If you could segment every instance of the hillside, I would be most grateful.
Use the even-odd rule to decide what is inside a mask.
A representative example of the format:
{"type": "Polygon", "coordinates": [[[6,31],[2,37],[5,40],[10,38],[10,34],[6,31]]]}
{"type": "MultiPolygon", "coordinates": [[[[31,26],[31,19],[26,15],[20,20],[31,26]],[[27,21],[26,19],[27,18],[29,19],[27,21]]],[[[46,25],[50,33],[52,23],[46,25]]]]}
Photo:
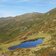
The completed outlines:
{"type": "Polygon", "coordinates": [[[15,55],[20,56],[38,56],[36,55],[41,56],[47,56],[45,55],[50,56],[55,56],[56,54],[56,8],[54,9],[53,9],[49,11],[46,13],[36,13],[38,12],[24,14],[19,16],[13,17],[9,17],[1,19],[0,20],[0,49],[4,51],[2,52],[6,52],[4,53],[9,54],[9,56],[14,56],[12,55],[17,56],[15,55]],[[25,48],[19,49],[20,48],[13,50],[15,51],[10,51],[6,50],[8,47],[16,45],[21,43],[22,42],[35,39],[41,38],[44,37],[45,38],[43,44],[40,45],[36,47],[32,48],[27,48],[23,49],[25,48]]]}
{"type": "Polygon", "coordinates": [[[42,20],[42,14],[38,14],[38,13],[28,13],[28,14],[25,14],[20,16],[16,16],[16,17],[6,20],[5,19],[4,20],[1,20],[1,22],[0,22],[0,31],[1,32],[0,35],[3,35],[1,36],[1,41],[5,41],[11,38],[13,39],[15,37],[19,36],[21,34],[22,35],[22,33],[28,32],[27,32],[34,24],[39,23],[39,21],[41,21],[42,20]],[[3,39],[2,38],[3,38],[3,39]],[[5,39],[4,38],[5,38],[5,39]],[[4,39],[4,40],[3,40],[4,39]]]}

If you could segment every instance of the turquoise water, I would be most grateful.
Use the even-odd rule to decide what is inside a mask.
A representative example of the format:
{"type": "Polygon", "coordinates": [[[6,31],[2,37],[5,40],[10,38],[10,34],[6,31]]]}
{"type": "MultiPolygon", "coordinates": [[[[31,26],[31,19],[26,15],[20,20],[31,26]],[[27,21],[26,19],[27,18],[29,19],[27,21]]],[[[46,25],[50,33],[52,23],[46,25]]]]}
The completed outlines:
{"type": "Polygon", "coordinates": [[[27,41],[22,43],[19,45],[14,46],[10,47],[9,46],[9,50],[13,50],[19,48],[28,48],[35,47],[40,44],[42,44],[43,40],[44,39],[39,39],[37,40],[31,41],[27,41]]]}

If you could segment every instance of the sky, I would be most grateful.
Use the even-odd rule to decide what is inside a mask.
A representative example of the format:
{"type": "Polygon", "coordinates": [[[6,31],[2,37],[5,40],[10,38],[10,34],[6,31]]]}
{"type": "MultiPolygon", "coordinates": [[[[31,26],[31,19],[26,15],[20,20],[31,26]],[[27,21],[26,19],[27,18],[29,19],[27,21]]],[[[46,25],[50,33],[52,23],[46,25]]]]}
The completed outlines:
{"type": "Polygon", "coordinates": [[[25,13],[29,13],[36,12],[44,13],[54,8],[56,8],[56,0],[0,0],[0,17],[4,17],[13,16],[20,15],[25,13]]]}

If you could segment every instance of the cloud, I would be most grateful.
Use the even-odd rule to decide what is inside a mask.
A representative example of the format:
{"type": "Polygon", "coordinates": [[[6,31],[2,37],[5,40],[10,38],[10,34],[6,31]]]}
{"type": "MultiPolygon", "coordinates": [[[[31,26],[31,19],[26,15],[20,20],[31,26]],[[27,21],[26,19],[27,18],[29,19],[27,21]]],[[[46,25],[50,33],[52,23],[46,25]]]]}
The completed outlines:
{"type": "Polygon", "coordinates": [[[56,0],[52,0],[51,2],[50,0],[50,4],[56,5],[56,0]]]}
{"type": "Polygon", "coordinates": [[[13,17],[13,13],[10,11],[5,11],[1,10],[0,13],[0,17],[4,17],[11,16],[12,15],[13,17]]]}
{"type": "Polygon", "coordinates": [[[0,0],[0,3],[9,2],[14,2],[12,3],[17,2],[28,2],[33,0],[0,0]]]}
{"type": "Polygon", "coordinates": [[[16,0],[19,2],[27,2],[32,0],[16,0]]]}
{"type": "Polygon", "coordinates": [[[0,0],[0,3],[7,2],[7,0],[0,0]]]}

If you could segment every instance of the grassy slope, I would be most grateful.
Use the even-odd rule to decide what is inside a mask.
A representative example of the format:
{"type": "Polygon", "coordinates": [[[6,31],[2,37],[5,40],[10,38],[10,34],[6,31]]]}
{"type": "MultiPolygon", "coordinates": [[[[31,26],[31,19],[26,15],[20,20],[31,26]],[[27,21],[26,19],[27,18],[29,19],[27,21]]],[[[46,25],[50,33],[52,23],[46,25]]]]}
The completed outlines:
{"type": "Polygon", "coordinates": [[[34,14],[27,14],[19,16],[14,17],[14,20],[12,17],[12,19],[4,20],[6,21],[3,20],[1,21],[0,26],[0,33],[1,31],[0,36],[0,46],[3,50],[4,51],[8,51],[6,49],[10,46],[19,44],[24,41],[37,38],[41,37],[45,37],[44,42],[43,44],[38,46],[39,47],[24,49],[17,49],[11,52],[12,51],[9,51],[5,54],[9,54],[9,56],[14,56],[12,55],[17,56],[16,55],[20,56],[18,55],[23,56],[21,55],[28,56],[26,55],[31,56],[38,56],[36,55],[41,56],[43,56],[48,55],[46,56],[51,56],[51,54],[52,52],[54,56],[55,56],[56,48],[56,44],[55,46],[56,40],[56,9],[54,9],[44,14],[32,13],[34,14]],[[15,55],[14,54],[15,52],[15,55]]]}

